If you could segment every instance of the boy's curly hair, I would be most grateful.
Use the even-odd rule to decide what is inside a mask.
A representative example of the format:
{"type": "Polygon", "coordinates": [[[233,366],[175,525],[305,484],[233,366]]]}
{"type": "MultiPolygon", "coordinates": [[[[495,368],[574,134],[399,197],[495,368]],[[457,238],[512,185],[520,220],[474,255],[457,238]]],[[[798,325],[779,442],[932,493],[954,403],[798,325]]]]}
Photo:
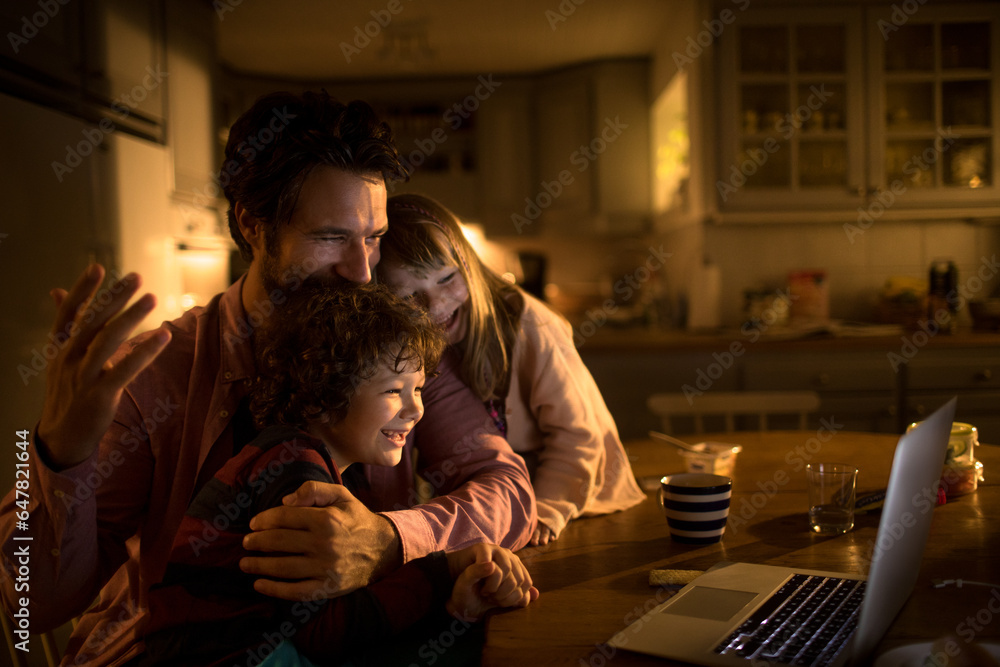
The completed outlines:
{"type": "Polygon", "coordinates": [[[352,397],[359,385],[374,375],[383,363],[398,372],[423,368],[428,375],[434,370],[447,343],[441,330],[422,309],[395,296],[384,286],[369,284],[336,287],[307,282],[289,295],[287,302],[281,305],[256,332],[255,349],[258,376],[251,390],[251,411],[258,429],[277,423],[303,427],[312,419],[327,412],[335,422],[345,418],[352,397]]]}

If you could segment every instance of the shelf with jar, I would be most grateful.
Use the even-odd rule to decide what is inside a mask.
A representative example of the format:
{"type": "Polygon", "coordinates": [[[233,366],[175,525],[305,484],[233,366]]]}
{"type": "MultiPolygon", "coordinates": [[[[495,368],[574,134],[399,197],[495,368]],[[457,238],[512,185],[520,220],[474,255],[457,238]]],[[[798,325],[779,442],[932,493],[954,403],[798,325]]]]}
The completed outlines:
{"type": "Polygon", "coordinates": [[[859,14],[832,8],[788,9],[767,8],[747,11],[731,33],[720,36],[720,114],[716,204],[720,211],[794,209],[812,206],[829,207],[845,203],[852,183],[859,179],[864,166],[855,138],[864,124],[861,103],[862,60],[859,50],[851,46],[860,42],[862,32],[859,14]]]}
{"type": "Polygon", "coordinates": [[[918,191],[945,188],[962,192],[997,188],[993,165],[997,128],[994,120],[996,77],[995,54],[991,54],[991,33],[996,30],[996,20],[984,18],[954,22],[943,16],[926,18],[926,22],[896,26],[882,46],[884,64],[881,75],[885,104],[881,119],[885,134],[883,180],[888,183],[899,181],[918,191]]]}
{"type": "Polygon", "coordinates": [[[944,4],[929,0],[912,15],[901,16],[896,4],[845,4],[803,8],[754,7],[745,12],[736,26],[719,37],[718,77],[719,87],[718,152],[715,173],[717,222],[850,219],[890,188],[896,196],[885,218],[975,217],[1000,215],[1000,178],[997,165],[1000,98],[1000,3],[944,4]]]}

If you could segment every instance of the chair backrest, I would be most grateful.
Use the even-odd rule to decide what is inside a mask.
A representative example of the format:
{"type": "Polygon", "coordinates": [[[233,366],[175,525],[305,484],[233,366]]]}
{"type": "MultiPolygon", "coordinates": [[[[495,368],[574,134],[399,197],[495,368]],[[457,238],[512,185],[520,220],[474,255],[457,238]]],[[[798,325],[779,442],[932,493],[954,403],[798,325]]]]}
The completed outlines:
{"type": "Polygon", "coordinates": [[[660,393],[651,395],[647,400],[647,407],[662,420],[664,431],[670,434],[673,430],[672,417],[687,415],[693,416],[695,433],[700,434],[704,432],[704,415],[721,415],[724,419],[726,433],[736,431],[736,415],[757,415],[759,430],[768,430],[768,415],[797,414],[799,418],[799,429],[807,429],[808,414],[818,408],[820,401],[818,394],[812,391],[763,391],[729,392],[713,391],[690,397],[682,393],[660,393]]]}

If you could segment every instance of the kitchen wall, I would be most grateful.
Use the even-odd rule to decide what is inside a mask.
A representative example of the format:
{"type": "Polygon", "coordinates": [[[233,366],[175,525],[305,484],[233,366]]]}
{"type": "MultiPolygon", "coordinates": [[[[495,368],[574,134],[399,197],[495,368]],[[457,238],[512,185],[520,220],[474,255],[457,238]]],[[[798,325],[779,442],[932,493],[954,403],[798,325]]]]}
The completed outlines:
{"type": "Polygon", "coordinates": [[[976,277],[981,268],[994,266],[1000,250],[1000,231],[997,227],[976,225],[961,221],[941,222],[877,222],[861,234],[849,235],[840,224],[815,224],[763,226],[708,226],[705,231],[705,253],[720,265],[722,272],[722,314],[724,322],[732,324],[740,321],[744,288],[774,288],[785,286],[788,272],[798,269],[825,269],[829,280],[831,318],[870,321],[874,318],[879,290],[889,276],[908,275],[926,279],[930,263],[937,258],[951,259],[958,267],[958,285],[967,290],[967,298],[984,298],[1000,287],[995,267],[990,273],[995,277],[981,286],[976,277]]]}
{"type": "MultiPolygon", "coordinates": [[[[831,318],[874,322],[878,293],[890,276],[926,278],[931,260],[945,258],[956,262],[960,285],[968,298],[983,298],[1000,290],[1000,282],[995,276],[982,285],[978,275],[994,274],[993,257],[1000,249],[1000,226],[960,220],[876,220],[869,225],[820,222],[808,219],[761,224],[711,223],[715,186],[705,175],[712,174],[712,161],[717,142],[711,127],[720,108],[716,93],[717,75],[710,46],[692,60],[676,60],[676,54],[691,54],[690,41],[715,17],[711,3],[679,4],[652,59],[650,79],[652,154],[654,193],[659,190],[663,161],[656,151],[668,132],[657,114],[666,95],[682,94],[687,112],[678,129],[689,138],[688,154],[683,156],[684,186],[673,200],[654,197],[653,232],[639,238],[502,238],[512,249],[545,251],[549,259],[549,280],[559,286],[561,292],[587,295],[583,302],[592,305],[607,296],[615,297],[612,286],[635,270],[652,249],[661,247],[672,254],[657,278],[675,301],[694,290],[698,266],[706,257],[719,266],[721,275],[720,318],[722,325],[735,326],[743,321],[743,292],[748,289],[776,289],[785,287],[790,270],[825,269],[828,277],[831,318]]],[[[585,314],[577,299],[569,302],[570,313],[578,319],[585,314]]],[[[959,323],[970,322],[966,311],[959,314],[959,323]]]]}
{"type": "MultiPolygon", "coordinates": [[[[674,300],[691,289],[691,277],[703,256],[719,266],[721,275],[721,325],[736,326],[743,322],[743,292],[747,289],[784,289],[789,272],[801,269],[824,269],[828,276],[831,318],[876,322],[878,293],[890,276],[910,276],[926,279],[931,261],[945,257],[957,263],[959,283],[968,298],[983,298],[1000,291],[1000,280],[995,276],[984,284],[978,279],[1000,256],[1000,228],[963,222],[884,222],[873,225],[863,233],[850,238],[841,224],[825,223],[687,226],[669,232],[621,239],[565,238],[556,242],[543,238],[530,239],[502,238],[501,243],[514,251],[544,252],[548,258],[548,280],[566,295],[591,297],[583,308],[577,308],[578,299],[568,306],[567,315],[577,320],[604,298],[614,298],[621,308],[630,304],[614,291],[614,285],[636,270],[654,250],[670,253],[661,276],[674,300]]],[[[959,323],[969,323],[967,310],[961,311],[959,323]]],[[[561,304],[558,293],[554,302],[561,304]]]]}

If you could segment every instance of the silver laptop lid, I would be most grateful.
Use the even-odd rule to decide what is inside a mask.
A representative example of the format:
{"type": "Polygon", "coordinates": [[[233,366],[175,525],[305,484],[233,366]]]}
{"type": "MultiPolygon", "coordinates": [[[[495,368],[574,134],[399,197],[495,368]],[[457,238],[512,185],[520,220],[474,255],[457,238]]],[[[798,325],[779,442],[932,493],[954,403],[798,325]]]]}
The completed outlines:
{"type": "Polygon", "coordinates": [[[868,656],[907,600],[916,582],[929,532],[941,474],[946,455],[957,399],[953,398],[915,428],[901,437],[895,451],[868,579],[868,584],[856,631],[852,653],[856,660],[868,656]]]}

